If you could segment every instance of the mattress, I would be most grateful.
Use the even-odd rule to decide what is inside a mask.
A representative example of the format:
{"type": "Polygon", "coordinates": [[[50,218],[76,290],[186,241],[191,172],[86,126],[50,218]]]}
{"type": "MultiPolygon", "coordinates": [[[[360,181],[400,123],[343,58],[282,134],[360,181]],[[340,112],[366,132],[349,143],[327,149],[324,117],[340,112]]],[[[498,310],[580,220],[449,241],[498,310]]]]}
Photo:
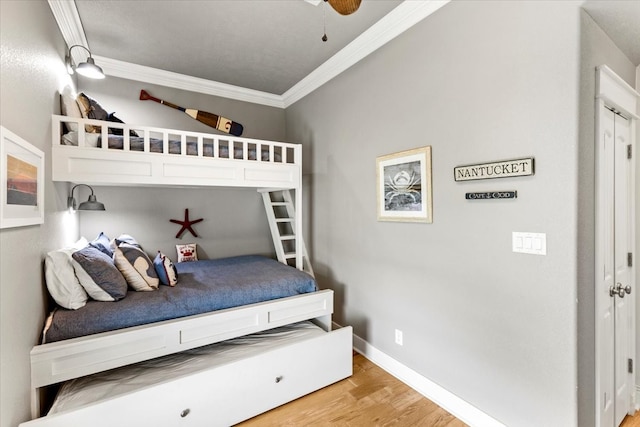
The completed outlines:
{"type": "Polygon", "coordinates": [[[311,338],[325,333],[322,329],[306,321],[214,344],[111,370],[65,382],[58,393],[49,414],[53,414],[71,410],[106,399],[110,399],[207,370],[232,362],[241,358],[256,355],[295,340],[311,338]]]}
{"type": "Polygon", "coordinates": [[[266,257],[255,255],[248,255],[221,259],[176,263],[179,283],[174,287],[160,286],[158,290],[151,292],[141,292],[129,291],[124,299],[113,302],[90,301],[83,307],[77,310],[55,309],[47,320],[43,334],[43,344],[77,337],[193,315],[317,291],[316,281],[309,274],[266,257]]]}

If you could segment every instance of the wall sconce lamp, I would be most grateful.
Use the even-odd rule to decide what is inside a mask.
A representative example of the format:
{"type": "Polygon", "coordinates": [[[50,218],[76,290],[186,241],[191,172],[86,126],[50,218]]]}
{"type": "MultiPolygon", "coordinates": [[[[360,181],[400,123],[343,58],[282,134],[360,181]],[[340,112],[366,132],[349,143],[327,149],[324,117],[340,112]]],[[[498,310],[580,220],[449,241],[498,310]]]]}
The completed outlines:
{"type": "Polygon", "coordinates": [[[67,70],[69,74],[74,74],[74,71],[76,71],[83,76],[95,79],[104,79],[105,75],[103,71],[100,67],[96,65],[91,53],[88,48],[82,45],[74,45],[69,48],[69,50],[65,58],[65,63],[67,70]],[[86,62],[82,62],[75,66],[71,54],[72,49],[78,47],[85,49],[89,54],[86,62]]]}
{"type": "Polygon", "coordinates": [[[68,207],[70,211],[76,211],[76,201],[73,195],[75,189],[79,186],[86,186],[91,190],[91,194],[86,202],[81,202],[77,209],[80,210],[97,210],[104,211],[105,207],[103,203],[97,201],[97,199],[93,192],[92,187],[86,184],[77,184],[72,188],[71,195],[67,200],[68,207]]]}

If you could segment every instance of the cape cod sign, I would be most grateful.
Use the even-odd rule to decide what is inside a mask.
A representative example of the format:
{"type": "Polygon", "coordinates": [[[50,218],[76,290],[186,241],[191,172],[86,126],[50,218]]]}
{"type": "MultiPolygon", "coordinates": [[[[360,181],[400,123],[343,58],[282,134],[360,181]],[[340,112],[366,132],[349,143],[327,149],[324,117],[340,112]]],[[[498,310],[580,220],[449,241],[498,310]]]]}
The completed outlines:
{"type": "Polygon", "coordinates": [[[472,165],[460,166],[454,168],[454,175],[455,181],[464,181],[486,179],[525,176],[534,175],[534,157],[518,159],[472,165]]]}
{"type": "Polygon", "coordinates": [[[488,191],[484,192],[465,193],[465,199],[470,200],[477,200],[500,199],[512,199],[517,198],[517,191],[488,191]]]}

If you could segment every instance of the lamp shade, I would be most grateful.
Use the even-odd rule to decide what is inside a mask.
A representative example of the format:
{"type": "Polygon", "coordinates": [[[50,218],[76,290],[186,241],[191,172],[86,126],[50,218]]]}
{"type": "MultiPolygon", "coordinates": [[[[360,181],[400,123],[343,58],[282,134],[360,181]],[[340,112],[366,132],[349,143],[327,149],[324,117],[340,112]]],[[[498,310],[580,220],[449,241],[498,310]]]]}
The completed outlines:
{"type": "Polygon", "coordinates": [[[86,62],[82,62],[76,67],[76,71],[83,76],[95,79],[104,79],[105,77],[103,70],[98,66],[95,63],[94,59],[92,57],[88,57],[86,62]]]}
{"type": "Polygon", "coordinates": [[[95,62],[89,49],[82,45],[74,45],[69,48],[68,53],[65,58],[65,62],[69,74],[73,74],[76,71],[83,76],[95,79],[104,79],[105,75],[101,67],[95,64],[95,62]],[[74,65],[74,61],[71,53],[74,48],[83,48],[88,54],[87,62],[81,62],[76,66],[74,65]]]}
{"type": "Polygon", "coordinates": [[[102,211],[106,210],[104,204],[98,201],[95,195],[91,194],[88,199],[87,201],[83,202],[78,206],[78,210],[98,210],[102,211]]]}
{"type": "Polygon", "coordinates": [[[76,205],[76,201],[73,195],[75,189],[79,186],[84,186],[90,189],[91,193],[89,196],[87,201],[81,203],[77,208],[77,210],[83,210],[102,211],[106,210],[104,204],[98,201],[96,196],[94,195],[93,188],[86,184],[77,184],[72,188],[71,193],[67,200],[67,205],[70,211],[72,212],[76,210],[76,205]]]}

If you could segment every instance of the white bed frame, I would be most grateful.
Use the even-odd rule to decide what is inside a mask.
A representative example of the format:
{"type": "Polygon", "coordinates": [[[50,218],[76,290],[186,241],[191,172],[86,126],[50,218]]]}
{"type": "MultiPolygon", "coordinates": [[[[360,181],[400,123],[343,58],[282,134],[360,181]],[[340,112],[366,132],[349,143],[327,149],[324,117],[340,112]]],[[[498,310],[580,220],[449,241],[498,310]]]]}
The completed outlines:
{"type": "Polygon", "coordinates": [[[291,189],[299,189],[301,182],[302,145],[195,132],[144,126],[133,126],[117,123],[86,119],[75,119],[65,116],[54,115],[52,122],[53,145],[52,150],[52,172],[54,181],[79,182],[92,185],[216,186],[291,189]],[[107,140],[109,128],[123,129],[124,150],[109,149],[105,142],[100,148],[88,146],[86,140],[85,125],[100,126],[103,141],[107,140]],[[78,127],[78,146],[62,145],[59,137],[63,132],[63,123],[76,123],[78,127]],[[221,146],[227,144],[243,147],[243,159],[223,158],[219,156],[221,146]],[[129,130],[134,130],[145,139],[145,152],[129,151],[129,130]],[[164,153],[149,153],[149,141],[152,137],[163,139],[164,153]],[[255,148],[259,154],[264,148],[269,150],[269,159],[248,160],[248,148],[255,148]],[[198,141],[198,155],[186,155],[186,140],[198,141]],[[169,154],[169,140],[181,140],[181,154],[169,154]],[[214,157],[203,156],[203,143],[214,144],[214,157]],[[276,161],[277,153],[281,155],[282,161],[276,161]]]}
{"type": "MultiPolygon", "coordinates": [[[[120,411],[114,411],[114,402],[102,402],[70,412],[40,418],[40,388],[67,380],[304,320],[311,320],[327,332],[321,337],[288,344],[259,358],[254,357],[229,365],[219,366],[200,378],[192,378],[190,384],[195,389],[187,394],[203,408],[211,407],[216,409],[208,416],[205,409],[188,419],[189,409],[182,408],[178,420],[187,425],[222,425],[241,421],[351,375],[352,332],[349,326],[332,332],[333,290],[324,290],[312,293],[156,323],[35,346],[31,352],[32,412],[34,419],[20,426],[61,426],[101,422],[105,425],[131,424],[132,418],[122,418],[128,411],[129,405],[139,405],[141,399],[158,398],[167,385],[158,385],[158,390],[146,389],[143,394],[119,399],[116,404],[120,411]],[[274,395],[272,381],[253,380],[251,374],[231,391],[223,387],[216,391],[210,391],[204,403],[199,388],[209,389],[210,377],[233,378],[239,369],[254,369],[255,379],[263,376],[258,370],[268,372],[280,386],[274,395]],[[266,393],[261,401],[247,404],[245,396],[249,391],[266,393]],[[306,353],[319,365],[309,368],[309,360],[299,356],[306,353]],[[225,402],[235,399],[240,403],[233,405],[225,402]],[[281,378],[295,377],[284,383],[281,378]]],[[[301,149],[299,145],[105,122],[53,115],[52,175],[54,180],[99,185],[222,186],[285,189],[296,190],[296,228],[301,236],[301,149]],[[107,140],[107,128],[121,128],[127,136],[130,128],[144,135],[146,152],[130,152],[126,137],[124,150],[92,147],[85,145],[84,124],[101,126],[103,142],[107,140]],[[186,153],[186,138],[196,139],[199,147],[198,156],[168,154],[168,139],[181,139],[182,153],[186,153]],[[62,122],[76,122],[79,126],[78,146],[61,145],[62,122]],[[242,144],[243,159],[218,158],[220,144],[242,144]],[[149,139],[152,134],[163,135],[165,153],[149,153],[149,139]],[[269,150],[269,160],[251,160],[246,157],[250,148],[261,154],[263,148],[269,150]],[[203,143],[214,143],[214,157],[202,157],[203,143]],[[283,161],[275,161],[277,152],[283,161]]],[[[138,411],[135,425],[151,425],[150,414],[138,411]]],[[[158,418],[166,420],[176,417],[174,405],[167,405],[167,413],[158,418]]]]}

